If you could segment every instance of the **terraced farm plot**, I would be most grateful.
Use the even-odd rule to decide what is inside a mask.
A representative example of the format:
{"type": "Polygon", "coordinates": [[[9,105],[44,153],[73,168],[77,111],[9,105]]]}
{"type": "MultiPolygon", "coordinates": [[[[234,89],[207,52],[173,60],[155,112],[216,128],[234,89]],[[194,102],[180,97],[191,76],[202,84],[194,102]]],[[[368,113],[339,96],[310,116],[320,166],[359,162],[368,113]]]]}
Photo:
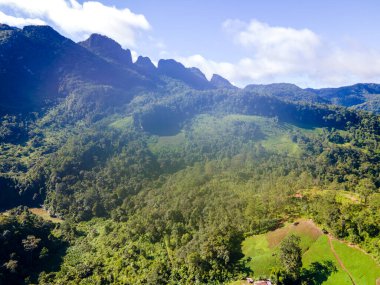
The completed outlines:
{"type": "Polygon", "coordinates": [[[291,234],[298,235],[301,239],[301,247],[304,253],[322,234],[322,232],[311,220],[304,220],[291,224],[284,227],[268,233],[266,234],[249,237],[243,243],[243,252],[246,257],[250,257],[249,266],[253,271],[255,276],[262,276],[269,277],[273,267],[280,265],[277,257],[279,250],[279,246],[282,240],[287,236],[291,234]]]}
{"type": "MultiPolygon", "coordinates": [[[[304,274],[319,284],[328,285],[365,285],[376,284],[376,280],[380,277],[380,267],[368,254],[357,248],[351,247],[345,243],[332,238],[332,248],[330,245],[328,235],[324,235],[320,229],[310,220],[301,220],[297,223],[291,224],[271,232],[265,234],[248,237],[243,243],[242,247],[244,255],[249,260],[248,264],[252,271],[255,278],[266,277],[270,277],[271,268],[281,265],[278,256],[280,242],[287,236],[291,234],[298,235],[301,239],[301,246],[303,254],[303,259],[304,274]]],[[[237,281],[231,285],[245,284],[245,281],[237,281]]]]}

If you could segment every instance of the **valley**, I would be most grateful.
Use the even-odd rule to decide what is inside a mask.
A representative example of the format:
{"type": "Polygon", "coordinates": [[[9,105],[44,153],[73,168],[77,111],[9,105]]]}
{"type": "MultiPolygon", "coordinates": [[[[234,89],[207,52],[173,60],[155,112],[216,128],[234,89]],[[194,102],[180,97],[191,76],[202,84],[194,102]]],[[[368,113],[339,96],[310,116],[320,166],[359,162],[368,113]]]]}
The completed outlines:
{"type": "Polygon", "coordinates": [[[173,59],[159,60],[156,66],[145,56],[132,61],[131,51],[106,36],[94,34],[84,41],[76,43],[47,26],[28,26],[22,29],[2,25],[0,31],[0,114],[0,208],[7,212],[0,219],[0,284],[80,284],[239,284],[248,277],[267,278],[279,285],[294,284],[373,284],[379,276],[380,248],[379,244],[380,224],[380,118],[374,102],[368,102],[380,92],[378,84],[364,84],[328,89],[303,89],[291,84],[252,85],[239,89],[217,74],[209,81],[198,68],[188,68],[173,59]]]}

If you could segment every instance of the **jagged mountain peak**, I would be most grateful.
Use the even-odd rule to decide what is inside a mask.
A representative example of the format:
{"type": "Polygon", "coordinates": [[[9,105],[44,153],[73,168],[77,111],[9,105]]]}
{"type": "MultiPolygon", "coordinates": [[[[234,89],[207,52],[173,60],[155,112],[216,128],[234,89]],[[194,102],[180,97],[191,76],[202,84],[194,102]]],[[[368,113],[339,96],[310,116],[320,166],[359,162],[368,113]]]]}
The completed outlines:
{"type": "Polygon", "coordinates": [[[21,29],[16,27],[12,27],[4,24],[0,24],[0,32],[1,38],[9,38],[14,40],[16,39],[24,41],[24,46],[17,46],[17,48],[24,49],[25,52],[27,52],[29,48],[29,44],[38,45],[43,49],[48,48],[55,48],[63,44],[68,43],[71,45],[76,45],[73,41],[63,36],[51,27],[46,25],[33,25],[25,26],[21,29]]]}
{"type": "Polygon", "coordinates": [[[136,62],[135,63],[135,67],[136,65],[137,69],[145,73],[153,74],[156,70],[157,69],[155,65],[154,65],[149,57],[139,56],[136,62]]]}
{"type": "Polygon", "coordinates": [[[98,48],[102,47],[103,48],[120,49],[122,48],[120,44],[114,40],[104,35],[103,35],[95,33],[93,34],[91,34],[89,38],[86,40],[79,43],[83,46],[85,46],[91,48],[98,48]]]}
{"type": "Polygon", "coordinates": [[[79,44],[97,55],[107,60],[107,61],[111,61],[119,64],[131,66],[132,64],[132,60],[131,51],[128,49],[123,49],[119,43],[112,39],[106,36],[94,33],[96,34],[92,34],[87,40],[77,43],[79,44]]]}
{"type": "MultiPolygon", "coordinates": [[[[192,88],[200,90],[223,88],[238,88],[216,73],[209,82],[199,68],[187,68],[181,63],[173,59],[164,59],[160,60],[157,68],[148,57],[141,56],[133,64],[130,50],[123,49],[121,45],[109,37],[98,34],[93,34],[86,40],[77,44],[71,40],[61,35],[49,26],[40,26],[36,25],[26,26],[22,29],[3,24],[0,24],[0,76],[2,99],[5,103],[7,112],[10,108],[16,112],[22,107],[26,110],[32,105],[41,106],[43,102],[55,99],[60,96],[66,96],[67,92],[62,90],[70,90],[68,86],[76,81],[89,82],[93,84],[104,84],[127,89],[133,86],[157,86],[171,78],[182,82],[192,88]],[[19,79],[23,81],[22,85],[18,83],[19,79]]],[[[243,90],[257,94],[277,97],[282,100],[332,104],[365,108],[370,105],[378,108],[378,97],[380,93],[380,85],[371,83],[360,83],[350,86],[335,88],[312,89],[308,88],[304,89],[290,83],[276,83],[265,85],[249,85],[243,90]],[[372,104],[363,104],[367,102],[372,104]]]]}
{"type": "Polygon", "coordinates": [[[207,80],[206,76],[204,75],[200,69],[195,67],[191,67],[190,69],[189,67],[189,71],[190,71],[195,75],[204,80],[207,80]]]}
{"type": "Polygon", "coordinates": [[[29,26],[25,26],[22,30],[22,33],[27,37],[34,42],[37,42],[50,45],[59,44],[63,43],[61,42],[72,41],[60,34],[55,30],[52,27],[43,25],[33,25],[29,26]]]}
{"type": "Polygon", "coordinates": [[[160,75],[164,75],[176,79],[180,80],[184,82],[188,85],[196,89],[207,89],[212,88],[211,84],[206,78],[204,74],[197,68],[186,68],[182,63],[178,62],[173,59],[161,59],[158,63],[158,71],[160,75]]]}
{"type": "Polygon", "coordinates": [[[9,26],[9,25],[4,24],[0,24],[0,31],[19,30],[18,28],[9,26]]]}
{"type": "Polygon", "coordinates": [[[185,66],[181,63],[173,59],[160,59],[158,63],[158,69],[160,69],[177,68],[185,69],[185,66]]]}
{"type": "Polygon", "coordinates": [[[235,86],[231,84],[228,80],[217,74],[213,74],[212,78],[211,78],[210,82],[214,87],[219,88],[236,88],[235,86]]]}

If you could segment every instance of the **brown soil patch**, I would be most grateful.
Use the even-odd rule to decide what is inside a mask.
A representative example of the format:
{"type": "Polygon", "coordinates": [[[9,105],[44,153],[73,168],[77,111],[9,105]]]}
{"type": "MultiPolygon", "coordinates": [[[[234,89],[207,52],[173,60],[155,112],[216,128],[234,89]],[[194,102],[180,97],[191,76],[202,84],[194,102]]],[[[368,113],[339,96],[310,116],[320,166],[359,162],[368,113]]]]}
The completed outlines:
{"type": "Polygon", "coordinates": [[[269,248],[273,248],[280,244],[283,239],[287,236],[290,230],[290,226],[285,226],[287,227],[283,227],[276,230],[268,233],[267,236],[268,244],[269,248]]]}
{"type": "Polygon", "coordinates": [[[304,221],[300,221],[298,225],[292,225],[292,230],[296,233],[306,234],[310,236],[312,239],[317,240],[323,233],[321,229],[311,220],[302,220],[304,221]]]}
{"type": "Polygon", "coordinates": [[[268,233],[267,236],[268,244],[269,248],[273,248],[279,245],[284,238],[289,234],[293,233],[303,235],[309,235],[312,239],[317,240],[319,236],[323,234],[320,228],[311,220],[299,220],[294,223],[285,227],[276,230],[268,233]]]}

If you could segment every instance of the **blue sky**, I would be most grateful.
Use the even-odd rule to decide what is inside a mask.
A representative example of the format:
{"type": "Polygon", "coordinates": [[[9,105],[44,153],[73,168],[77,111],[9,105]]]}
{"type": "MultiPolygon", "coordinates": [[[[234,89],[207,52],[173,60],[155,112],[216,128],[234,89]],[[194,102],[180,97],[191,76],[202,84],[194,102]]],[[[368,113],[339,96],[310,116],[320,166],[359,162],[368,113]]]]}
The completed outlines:
{"type": "Polygon", "coordinates": [[[254,19],[267,23],[272,26],[290,27],[298,29],[307,28],[327,39],[339,42],[343,42],[349,38],[373,47],[380,45],[380,1],[354,1],[350,0],[340,1],[303,1],[299,0],[295,1],[268,0],[264,1],[245,0],[237,1],[199,0],[185,1],[165,0],[159,1],[153,0],[145,1],[104,1],[104,3],[123,7],[117,4],[121,2],[135,12],[144,14],[152,25],[156,36],[163,39],[175,51],[182,52],[187,54],[202,53],[208,56],[215,56],[215,60],[226,60],[226,55],[221,46],[229,49],[231,56],[238,56],[237,51],[229,41],[222,28],[222,23],[228,19],[239,19],[247,22],[254,19]]]}
{"type": "Polygon", "coordinates": [[[21,26],[28,24],[49,24],[60,32],[76,41],[82,40],[93,32],[105,34],[121,43],[123,47],[132,49],[135,55],[141,54],[151,57],[156,63],[159,58],[174,58],[182,62],[187,66],[197,66],[209,77],[214,73],[218,73],[240,86],[250,83],[290,82],[305,87],[321,87],[347,85],[359,82],[380,82],[380,18],[377,14],[380,10],[380,1],[371,0],[355,1],[351,0],[287,1],[281,0],[252,1],[189,0],[185,1],[163,0],[135,0],[119,1],[105,0],[93,1],[61,0],[0,0],[0,22],[21,26]]]}

